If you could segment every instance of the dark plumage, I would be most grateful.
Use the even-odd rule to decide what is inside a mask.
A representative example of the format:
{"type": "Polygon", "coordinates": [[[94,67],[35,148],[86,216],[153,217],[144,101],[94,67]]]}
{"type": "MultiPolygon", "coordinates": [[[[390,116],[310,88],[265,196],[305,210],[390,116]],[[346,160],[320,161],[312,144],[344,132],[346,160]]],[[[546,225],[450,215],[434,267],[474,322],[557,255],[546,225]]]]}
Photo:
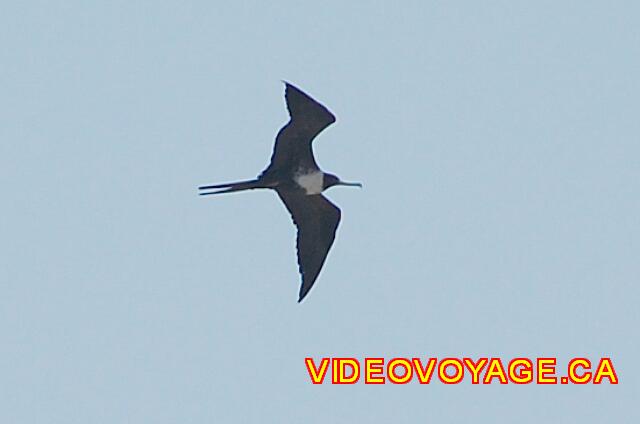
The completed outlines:
{"type": "Polygon", "coordinates": [[[302,281],[298,302],[302,301],[316,281],[335,238],[335,234],[341,217],[341,211],[320,193],[326,189],[335,185],[360,186],[361,184],[343,182],[334,175],[325,173],[320,170],[313,156],[312,141],[325,128],[335,122],[335,117],[329,110],[296,87],[286,82],[285,97],[291,120],[278,132],[270,164],[256,179],[231,183],[201,186],[200,190],[219,189],[215,191],[201,192],[200,195],[218,194],[253,189],[266,188],[275,190],[285,205],[298,229],[297,242],[298,263],[302,281]]]}

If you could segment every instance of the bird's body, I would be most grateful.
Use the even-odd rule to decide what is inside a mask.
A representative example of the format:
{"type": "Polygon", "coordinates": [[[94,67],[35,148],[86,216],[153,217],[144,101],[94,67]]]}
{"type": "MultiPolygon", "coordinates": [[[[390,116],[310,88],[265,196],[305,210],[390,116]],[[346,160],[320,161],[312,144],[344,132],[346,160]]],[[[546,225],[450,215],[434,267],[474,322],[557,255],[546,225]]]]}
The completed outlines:
{"type": "Polygon", "coordinates": [[[358,183],[344,183],[337,176],[321,171],[314,158],[312,148],[312,141],[321,131],[335,121],[335,116],[325,107],[291,84],[286,83],[285,98],[291,119],[278,133],[270,163],[266,169],[254,180],[205,186],[200,187],[201,190],[217,189],[217,191],[201,192],[202,195],[225,193],[261,188],[275,190],[285,205],[298,229],[297,244],[299,269],[302,277],[302,283],[299,295],[299,302],[305,297],[315,282],[334,240],[341,215],[340,210],[321,194],[327,188],[337,185],[362,186],[358,183]]]}

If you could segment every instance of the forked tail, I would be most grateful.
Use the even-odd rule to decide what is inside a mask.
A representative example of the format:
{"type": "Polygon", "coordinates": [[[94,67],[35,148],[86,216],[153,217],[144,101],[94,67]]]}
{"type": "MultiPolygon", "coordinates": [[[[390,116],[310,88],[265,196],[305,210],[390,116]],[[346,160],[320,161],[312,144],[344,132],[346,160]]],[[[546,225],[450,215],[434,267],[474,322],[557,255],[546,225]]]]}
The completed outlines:
{"type": "Polygon", "coordinates": [[[200,186],[198,190],[214,190],[216,191],[200,192],[200,195],[206,195],[227,193],[260,188],[264,188],[264,185],[256,179],[252,180],[243,181],[221,184],[204,186],[200,186]]]}

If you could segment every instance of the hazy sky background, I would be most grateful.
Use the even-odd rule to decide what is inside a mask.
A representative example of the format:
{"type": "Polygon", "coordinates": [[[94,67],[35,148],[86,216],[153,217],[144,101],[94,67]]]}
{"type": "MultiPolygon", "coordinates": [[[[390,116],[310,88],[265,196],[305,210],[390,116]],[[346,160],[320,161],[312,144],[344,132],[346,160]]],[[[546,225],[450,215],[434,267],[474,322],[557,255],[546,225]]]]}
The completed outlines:
{"type": "Polygon", "coordinates": [[[26,1],[5,3],[0,19],[0,180],[2,184],[0,238],[0,423],[403,422],[639,422],[640,292],[640,5],[633,1],[210,2],[145,1],[81,2],[26,1]],[[344,210],[337,240],[315,287],[302,305],[296,302],[299,284],[295,254],[295,228],[273,192],[254,192],[199,199],[197,185],[255,177],[267,164],[276,132],[287,121],[281,78],[294,82],[326,105],[339,117],[314,143],[318,161],[325,170],[364,183],[364,189],[333,188],[327,196],[344,210]],[[557,356],[563,365],[570,356],[612,357],[621,382],[616,386],[458,385],[313,386],[303,363],[304,356],[513,357],[557,356]]]}

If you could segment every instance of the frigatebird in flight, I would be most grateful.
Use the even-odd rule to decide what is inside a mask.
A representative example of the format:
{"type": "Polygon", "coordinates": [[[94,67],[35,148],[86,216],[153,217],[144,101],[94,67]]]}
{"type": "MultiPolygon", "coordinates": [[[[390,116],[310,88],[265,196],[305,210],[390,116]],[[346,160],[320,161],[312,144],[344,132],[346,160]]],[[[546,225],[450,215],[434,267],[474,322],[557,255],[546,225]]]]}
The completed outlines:
{"type": "Polygon", "coordinates": [[[256,179],[222,184],[200,186],[200,190],[217,190],[200,192],[201,195],[220,194],[255,189],[270,189],[275,190],[291,215],[298,230],[297,237],[297,251],[299,270],[302,280],[298,302],[302,301],[315,283],[334,240],[336,231],[341,217],[341,210],[323,196],[322,192],[330,187],[338,185],[363,187],[360,183],[350,183],[341,181],[337,176],[321,171],[313,156],[312,142],[317,135],[336,120],[335,116],[324,106],[290,83],[285,82],[285,98],[290,117],[289,122],[278,132],[269,166],[256,179]]]}

